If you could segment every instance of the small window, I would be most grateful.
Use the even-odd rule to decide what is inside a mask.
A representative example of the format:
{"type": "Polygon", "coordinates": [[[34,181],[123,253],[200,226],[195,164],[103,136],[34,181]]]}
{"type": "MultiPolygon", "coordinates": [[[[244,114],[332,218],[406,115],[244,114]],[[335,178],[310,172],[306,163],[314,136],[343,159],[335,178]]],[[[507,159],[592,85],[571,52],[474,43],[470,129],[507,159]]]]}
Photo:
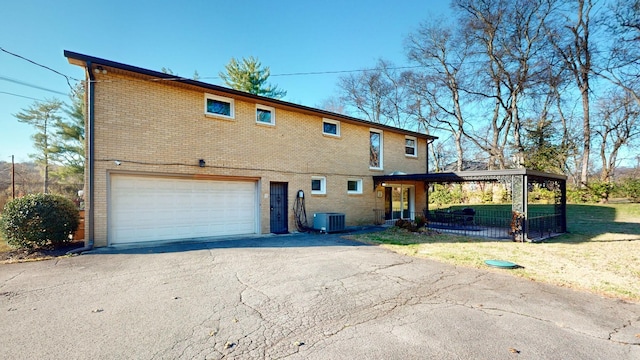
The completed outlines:
{"type": "Polygon", "coordinates": [[[417,141],[415,137],[411,137],[407,136],[406,138],[405,136],[405,154],[406,156],[417,157],[417,141]]]}
{"type": "Polygon", "coordinates": [[[261,105],[257,104],[259,105],[256,105],[256,121],[257,123],[264,124],[275,125],[275,109],[272,107],[265,106],[261,105]]]}
{"type": "Polygon", "coordinates": [[[234,119],[234,100],[230,98],[223,97],[210,94],[205,94],[205,115],[211,115],[230,119],[234,119]]]}
{"type": "Polygon", "coordinates": [[[327,135],[336,136],[340,137],[340,122],[335,120],[323,119],[323,134],[327,135]]]}
{"type": "Polygon", "coordinates": [[[314,194],[326,194],[326,178],[324,177],[312,177],[311,184],[311,193],[314,194]]]}
{"type": "Polygon", "coordinates": [[[370,129],[370,163],[369,165],[371,169],[383,169],[383,135],[382,131],[374,129],[370,129]]]}
{"type": "Polygon", "coordinates": [[[349,179],[347,182],[347,190],[348,194],[362,194],[362,179],[349,179]]]}

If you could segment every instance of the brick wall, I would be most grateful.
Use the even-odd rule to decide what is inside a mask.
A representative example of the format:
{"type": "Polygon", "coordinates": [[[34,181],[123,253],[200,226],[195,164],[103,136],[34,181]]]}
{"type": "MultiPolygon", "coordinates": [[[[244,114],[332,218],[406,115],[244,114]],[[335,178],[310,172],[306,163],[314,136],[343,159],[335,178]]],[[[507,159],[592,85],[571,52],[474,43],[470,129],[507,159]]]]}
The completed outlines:
{"type": "MultiPolygon", "coordinates": [[[[94,126],[95,130],[94,215],[94,239],[96,247],[107,245],[108,178],[110,172],[120,172],[164,175],[229,176],[257,178],[259,186],[261,233],[269,233],[269,196],[270,182],[287,182],[289,191],[289,231],[295,230],[292,208],[297,190],[305,191],[307,211],[310,221],[314,212],[345,212],[348,225],[373,223],[373,208],[384,208],[383,199],[376,197],[372,176],[398,171],[409,173],[426,173],[426,140],[418,138],[418,156],[414,158],[404,155],[405,135],[388,131],[383,132],[384,170],[369,170],[369,126],[341,122],[340,138],[322,134],[322,117],[275,106],[275,126],[259,124],[255,121],[256,103],[235,99],[235,120],[225,119],[204,114],[205,93],[229,97],[229,95],[168,82],[146,80],[120,73],[116,70],[97,76],[95,88],[94,126]],[[311,176],[326,176],[327,195],[311,195],[311,176]],[[362,179],[363,194],[347,195],[347,179],[362,179]],[[206,160],[206,168],[197,167],[198,159],[206,160]],[[122,161],[118,167],[113,160],[122,161]]],[[[416,184],[416,209],[421,210],[425,202],[423,184],[416,184]]]]}

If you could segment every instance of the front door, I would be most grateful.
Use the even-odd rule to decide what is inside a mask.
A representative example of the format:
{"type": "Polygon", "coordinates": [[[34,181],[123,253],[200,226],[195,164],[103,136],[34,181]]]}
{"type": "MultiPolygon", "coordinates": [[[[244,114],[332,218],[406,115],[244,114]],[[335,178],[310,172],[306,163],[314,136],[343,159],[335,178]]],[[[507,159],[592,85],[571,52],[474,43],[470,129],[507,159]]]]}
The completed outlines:
{"type": "Polygon", "coordinates": [[[287,202],[288,192],[288,183],[280,182],[270,182],[270,232],[278,234],[288,233],[288,206],[287,202]]]}

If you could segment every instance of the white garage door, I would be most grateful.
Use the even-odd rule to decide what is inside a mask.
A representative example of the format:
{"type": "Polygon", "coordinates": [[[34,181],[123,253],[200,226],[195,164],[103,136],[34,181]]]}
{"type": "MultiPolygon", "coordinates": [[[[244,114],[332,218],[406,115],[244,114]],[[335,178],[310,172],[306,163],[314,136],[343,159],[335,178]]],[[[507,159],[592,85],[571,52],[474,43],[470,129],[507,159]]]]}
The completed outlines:
{"type": "Polygon", "coordinates": [[[230,235],[255,234],[257,227],[256,215],[257,211],[256,181],[217,181],[117,175],[112,175],[111,180],[109,231],[110,244],[136,243],[150,241],[171,240],[230,235]]]}

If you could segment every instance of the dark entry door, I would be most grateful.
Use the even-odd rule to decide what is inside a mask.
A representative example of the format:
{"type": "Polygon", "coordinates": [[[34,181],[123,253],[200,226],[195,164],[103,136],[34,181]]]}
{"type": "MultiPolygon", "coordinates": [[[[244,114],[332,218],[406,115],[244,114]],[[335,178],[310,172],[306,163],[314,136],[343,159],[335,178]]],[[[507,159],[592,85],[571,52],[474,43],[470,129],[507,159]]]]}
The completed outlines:
{"type": "Polygon", "coordinates": [[[394,190],[390,187],[385,187],[385,220],[389,220],[392,219],[393,204],[392,195],[392,190],[394,190]]]}
{"type": "Polygon", "coordinates": [[[287,202],[288,194],[288,183],[278,182],[270,182],[270,232],[278,234],[288,233],[288,206],[287,202]]]}

